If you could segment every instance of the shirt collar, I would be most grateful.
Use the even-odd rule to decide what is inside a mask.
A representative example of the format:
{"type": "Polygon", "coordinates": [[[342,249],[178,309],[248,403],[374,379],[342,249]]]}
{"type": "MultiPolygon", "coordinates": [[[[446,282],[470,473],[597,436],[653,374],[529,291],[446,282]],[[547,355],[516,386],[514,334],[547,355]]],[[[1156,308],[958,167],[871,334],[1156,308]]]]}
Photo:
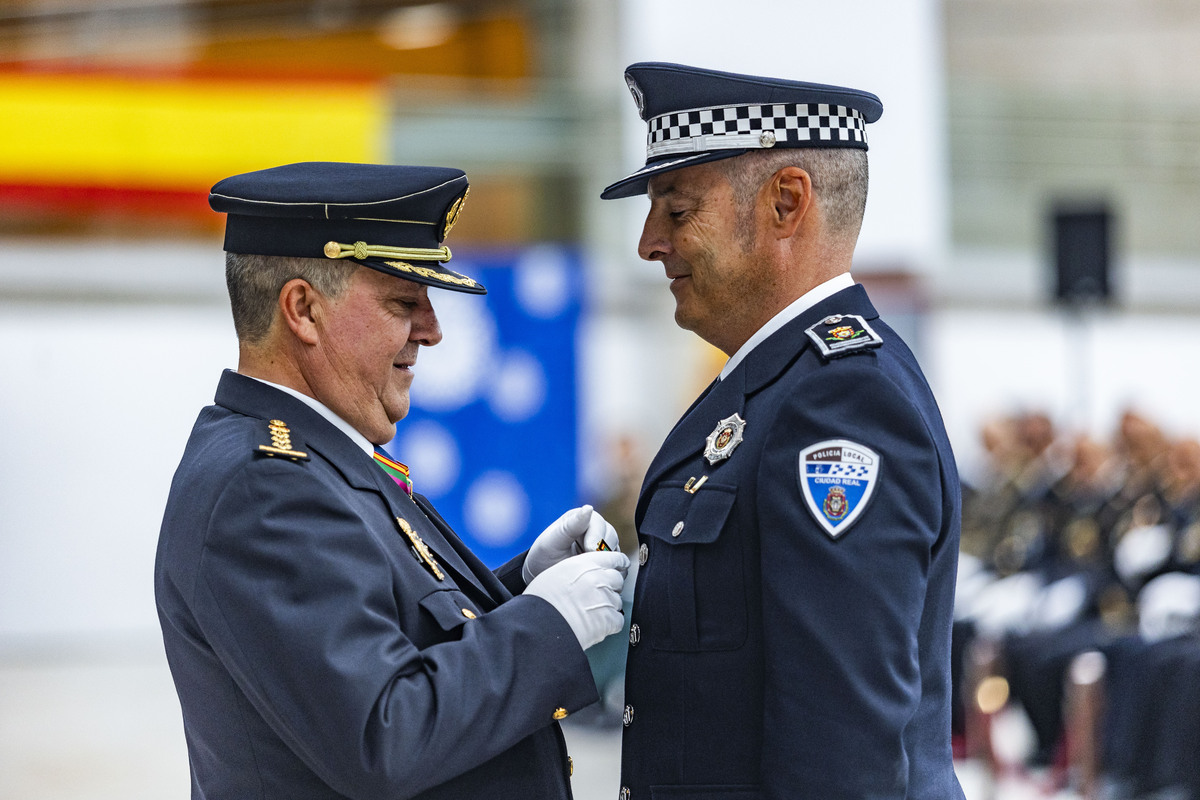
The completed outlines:
{"type": "Polygon", "coordinates": [[[317,400],[290,387],[278,384],[251,376],[246,376],[279,390],[294,397],[307,405],[344,433],[359,447],[369,455],[374,455],[375,449],[369,440],[326,406],[317,400]]]}
{"type": "Polygon", "coordinates": [[[849,272],[844,272],[818,285],[788,305],[769,320],[744,343],[729,359],[717,378],[721,380],[725,379],[753,349],[782,327],[808,309],[825,299],[842,290],[854,286],[854,281],[849,272]]]}

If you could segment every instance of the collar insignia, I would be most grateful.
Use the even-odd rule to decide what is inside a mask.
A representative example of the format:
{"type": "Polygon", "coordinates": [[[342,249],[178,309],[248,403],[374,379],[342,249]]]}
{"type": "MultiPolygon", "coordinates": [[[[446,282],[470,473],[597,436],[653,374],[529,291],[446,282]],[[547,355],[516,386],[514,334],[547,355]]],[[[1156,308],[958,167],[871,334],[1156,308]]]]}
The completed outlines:
{"type": "Polygon", "coordinates": [[[728,458],[734,450],[743,440],[743,433],[746,423],[738,413],[734,414],[720,421],[712,433],[706,438],[705,457],[711,465],[728,458]]]}

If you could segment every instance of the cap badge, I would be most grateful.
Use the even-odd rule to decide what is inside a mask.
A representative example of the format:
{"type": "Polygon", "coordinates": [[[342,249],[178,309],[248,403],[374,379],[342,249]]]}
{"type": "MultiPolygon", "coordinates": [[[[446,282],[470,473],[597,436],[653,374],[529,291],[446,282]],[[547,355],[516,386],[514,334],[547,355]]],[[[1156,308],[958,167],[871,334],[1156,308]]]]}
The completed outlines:
{"type": "Polygon", "coordinates": [[[715,429],[706,439],[706,444],[704,455],[710,465],[728,458],[743,440],[743,433],[746,423],[738,413],[734,414],[720,421],[715,429]]]}
{"type": "Polygon", "coordinates": [[[448,210],[446,217],[445,226],[442,235],[443,240],[448,236],[452,228],[456,223],[469,193],[469,187],[461,197],[457,198],[448,210]]]}
{"type": "Polygon", "coordinates": [[[639,116],[644,116],[644,96],[642,91],[633,77],[626,73],[625,79],[628,87],[632,95],[638,111],[639,116]]]}
{"type": "Polygon", "coordinates": [[[836,540],[845,533],[861,515],[867,506],[878,483],[880,457],[876,452],[862,445],[846,440],[835,439],[822,441],[801,450],[799,457],[799,485],[809,512],[825,533],[836,540]]]}

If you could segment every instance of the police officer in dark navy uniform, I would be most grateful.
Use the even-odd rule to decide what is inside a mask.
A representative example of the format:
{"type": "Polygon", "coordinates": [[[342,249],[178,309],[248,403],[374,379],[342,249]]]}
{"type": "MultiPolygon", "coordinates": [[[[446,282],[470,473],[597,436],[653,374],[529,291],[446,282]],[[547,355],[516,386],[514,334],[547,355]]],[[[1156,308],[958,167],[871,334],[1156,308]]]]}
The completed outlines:
{"type": "Polygon", "coordinates": [[[604,191],[606,199],[647,193],[651,204],[638,248],[642,259],[660,262],[676,302],[675,321],[730,356],[719,378],[690,408],[667,437],[645,476],[636,516],[641,548],[628,651],[621,800],[664,798],[921,798],[962,798],[950,754],[950,632],[961,517],[959,479],[938,408],[914,356],[848,274],[866,200],[866,127],[883,113],[879,99],[864,91],[655,63],[639,63],[624,75],[649,129],[647,165],[604,191]]]}
{"type": "Polygon", "coordinates": [[[479,283],[442,265],[451,258],[444,240],[467,198],[467,177],[457,169],[306,162],[235,176],[216,184],[209,199],[214,210],[227,213],[227,276],[239,346],[239,370],[222,375],[214,404],[201,411],[171,487],[155,567],[155,589],[167,656],[180,699],[190,761],[193,798],[284,800],[327,798],[570,798],[570,763],[557,721],[598,699],[584,650],[622,627],[620,592],[626,566],[614,529],[588,507],[569,510],[537,538],[529,551],[493,573],[471,553],[414,486],[407,467],[380,451],[406,413],[419,348],[437,344],[442,335],[428,295],[430,287],[482,294],[479,283]]]}

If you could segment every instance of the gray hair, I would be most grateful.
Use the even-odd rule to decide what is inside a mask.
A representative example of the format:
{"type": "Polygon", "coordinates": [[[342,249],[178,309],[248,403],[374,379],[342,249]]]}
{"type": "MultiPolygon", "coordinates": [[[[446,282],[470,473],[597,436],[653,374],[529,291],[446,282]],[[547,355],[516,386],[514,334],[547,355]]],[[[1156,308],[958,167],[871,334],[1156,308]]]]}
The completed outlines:
{"type": "Polygon", "coordinates": [[[740,156],[720,161],[733,188],[739,207],[748,211],[750,201],[765,182],[779,170],[789,166],[801,168],[810,175],[814,192],[819,198],[826,222],[833,234],[856,238],[860,228],[865,210],[868,184],[867,152],[856,148],[788,148],[776,150],[755,150],[740,156]]]}
{"type": "Polygon", "coordinates": [[[272,323],[280,291],[288,281],[298,278],[305,280],[320,293],[331,298],[337,298],[346,290],[355,265],[340,263],[324,259],[233,253],[226,254],[226,279],[235,329],[240,343],[256,344],[266,336],[272,323]]]}

